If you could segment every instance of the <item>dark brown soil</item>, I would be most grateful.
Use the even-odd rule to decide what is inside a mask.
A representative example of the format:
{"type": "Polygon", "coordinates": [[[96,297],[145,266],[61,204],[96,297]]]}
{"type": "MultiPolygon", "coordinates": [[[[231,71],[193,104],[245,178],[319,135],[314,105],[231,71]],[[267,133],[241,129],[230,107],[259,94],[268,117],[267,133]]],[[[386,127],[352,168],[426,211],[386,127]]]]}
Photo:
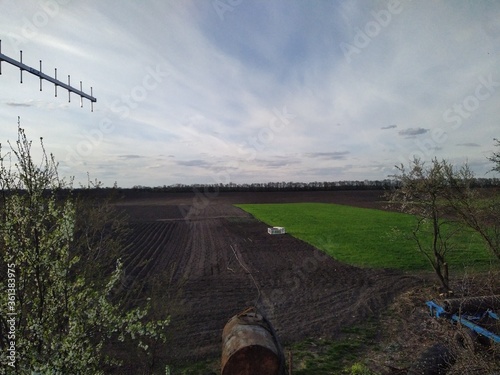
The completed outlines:
{"type": "Polygon", "coordinates": [[[125,263],[126,275],[122,284],[131,301],[138,300],[152,292],[163,301],[153,301],[155,306],[168,309],[172,319],[169,329],[170,343],[160,357],[169,363],[220,357],[221,350],[221,335],[223,327],[229,318],[249,306],[257,306],[274,326],[283,345],[310,337],[333,338],[343,326],[358,323],[385,310],[398,295],[420,282],[416,277],[389,270],[360,269],[335,261],[308,244],[289,235],[268,235],[267,226],[231,204],[274,202],[329,202],[375,208],[383,208],[384,204],[379,191],[336,192],[232,193],[214,194],[210,196],[199,194],[155,194],[137,199],[124,199],[117,205],[129,214],[133,231],[129,239],[130,245],[125,263]]]}

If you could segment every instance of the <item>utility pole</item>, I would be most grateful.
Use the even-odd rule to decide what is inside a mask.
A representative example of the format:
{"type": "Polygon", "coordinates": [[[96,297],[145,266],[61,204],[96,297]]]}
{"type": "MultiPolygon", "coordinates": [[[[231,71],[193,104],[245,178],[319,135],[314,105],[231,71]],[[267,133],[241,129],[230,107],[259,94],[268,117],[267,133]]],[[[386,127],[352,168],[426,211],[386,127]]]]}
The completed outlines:
{"type": "Polygon", "coordinates": [[[46,74],[42,73],[42,62],[40,59],[40,66],[39,70],[33,68],[22,63],[22,51],[20,51],[20,62],[1,53],[1,39],[0,42],[0,75],[2,74],[1,65],[2,61],[3,61],[20,68],[20,83],[23,84],[23,71],[27,71],[29,73],[39,77],[40,79],[40,91],[42,91],[42,80],[47,80],[55,85],[55,97],[57,97],[57,87],[59,86],[68,91],[68,101],[71,102],[70,94],[72,92],[80,96],[80,106],[83,107],[83,98],[88,99],[91,103],[91,110],[93,113],[93,104],[98,100],[93,95],[93,87],[90,88],[90,95],[82,91],[82,81],[80,81],[80,89],[72,87],[70,83],[70,75],[68,75],[68,82],[67,84],[57,79],[57,68],[55,68],[55,73],[54,78],[46,74]]]}

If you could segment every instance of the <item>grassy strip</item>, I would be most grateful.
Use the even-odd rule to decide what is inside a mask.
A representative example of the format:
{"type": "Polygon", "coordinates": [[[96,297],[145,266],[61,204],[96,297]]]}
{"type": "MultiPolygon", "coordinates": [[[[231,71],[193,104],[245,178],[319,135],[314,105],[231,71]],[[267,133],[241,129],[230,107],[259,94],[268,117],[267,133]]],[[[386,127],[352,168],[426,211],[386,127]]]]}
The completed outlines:
{"type": "Polygon", "coordinates": [[[174,367],[171,373],[174,375],[176,374],[181,375],[205,375],[218,374],[220,371],[220,359],[208,359],[203,361],[194,362],[188,365],[179,367],[174,367]]]}
{"type": "Polygon", "coordinates": [[[369,374],[370,372],[360,363],[359,358],[368,350],[376,348],[377,326],[375,322],[367,321],[362,326],[347,327],[342,330],[340,337],[335,340],[317,339],[309,339],[295,344],[288,348],[293,354],[293,375],[299,375],[361,374],[369,374]]]}
{"type": "MultiPolygon", "coordinates": [[[[414,240],[409,237],[417,219],[411,215],[372,209],[359,208],[343,205],[316,203],[295,203],[291,204],[247,204],[235,205],[271,226],[284,226],[288,233],[324,251],[335,259],[350,264],[364,267],[389,268],[407,270],[427,270],[429,266],[427,261],[417,249],[414,240]]],[[[453,247],[447,255],[451,270],[462,270],[466,267],[471,267],[476,270],[488,269],[494,261],[478,236],[470,231],[463,230],[454,238],[453,247]]],[[[430,244],[431,238],[430,233],[425,240],[430,244]]]]}

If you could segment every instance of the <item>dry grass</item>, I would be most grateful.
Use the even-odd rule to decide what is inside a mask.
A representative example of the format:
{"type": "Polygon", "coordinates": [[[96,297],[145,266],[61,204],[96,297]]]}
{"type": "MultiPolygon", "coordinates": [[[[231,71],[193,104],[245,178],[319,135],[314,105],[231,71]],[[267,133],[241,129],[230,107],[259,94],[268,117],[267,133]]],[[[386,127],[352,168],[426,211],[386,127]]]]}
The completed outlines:
{"type": "MultiPolygon", "coordinates": [[[[482,349],[475,353],[470,350],[457,350],[455,335],[460,328],[453,325],[446,319],[437,319],[430,316],[425,301],[442,297],[434,286],[430,285],[413,289],[399,296],[389,309],[386,315],[381,319],[380,326],[381,335],[378,348],[367,354],[364,360],[373,372],[381,374],[406,374],[407,369],[416,361],[424,350],[439,342],[443,343],[453,351],[456,362],[451,366],[447,373],[448,375],[485,374],[492,374],[500,370],[500,344],[492,344],[489,349],[482,349]]],[[[461,278],[454,281],[455,297],[482,295],[500,294],[500,269],[483,274],[466,274],[461,278]]]]}

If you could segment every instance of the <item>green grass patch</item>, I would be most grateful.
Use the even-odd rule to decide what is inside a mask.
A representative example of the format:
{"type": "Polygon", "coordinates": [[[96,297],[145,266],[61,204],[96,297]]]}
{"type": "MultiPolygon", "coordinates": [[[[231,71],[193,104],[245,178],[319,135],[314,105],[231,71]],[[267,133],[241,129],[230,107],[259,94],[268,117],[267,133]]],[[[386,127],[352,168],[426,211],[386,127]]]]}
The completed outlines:
{"type": "MultiPolygon", "coordinates": [[[[429,263],[417,249],[415,242],[410,236],[416,222],[415,216],[373,209],[366,209],[343,205],[316,203],[294,203],[292,204],[246,204],[236,205],[270,226],[284,226],[288,233],[324,251],[335,259],[350,264],[363,267],[388,268],[407,270],[429,270],[429,263]]],[[[461,230],[455,238],[447,256],[451,270],[463,270],[466,266],[476,270],[488,269],[495,262],[479,237],[471,231],[461,230]]],[[[432,237],[429,233],[424,239],[429,245],[432,237]]]]}
{"type": "Polygon", "coordinates": [[[174,367],[170,370],[172,374],[185,375],[204,375],[214,373],[219,373],[220,369],[220,361],[218,360],[209,359],[202,361],[194,362],[188,365],[174,367]]]}
{"type": "Polygon", "coordinates": [[[294,375],[312,375],[351,374],[370,374],[363,365],[358,362],[361,354],[366,351],[376,346],[377,326],[375,322],[367,321],[363,325],[347,328],[342,331],[338,338],[334,340],[318,339],[308,339],[293,345],[289,348],[293,355],[293,371],[294,375]],[[358,373],[356,369],[366,371],[358,373]]]}

